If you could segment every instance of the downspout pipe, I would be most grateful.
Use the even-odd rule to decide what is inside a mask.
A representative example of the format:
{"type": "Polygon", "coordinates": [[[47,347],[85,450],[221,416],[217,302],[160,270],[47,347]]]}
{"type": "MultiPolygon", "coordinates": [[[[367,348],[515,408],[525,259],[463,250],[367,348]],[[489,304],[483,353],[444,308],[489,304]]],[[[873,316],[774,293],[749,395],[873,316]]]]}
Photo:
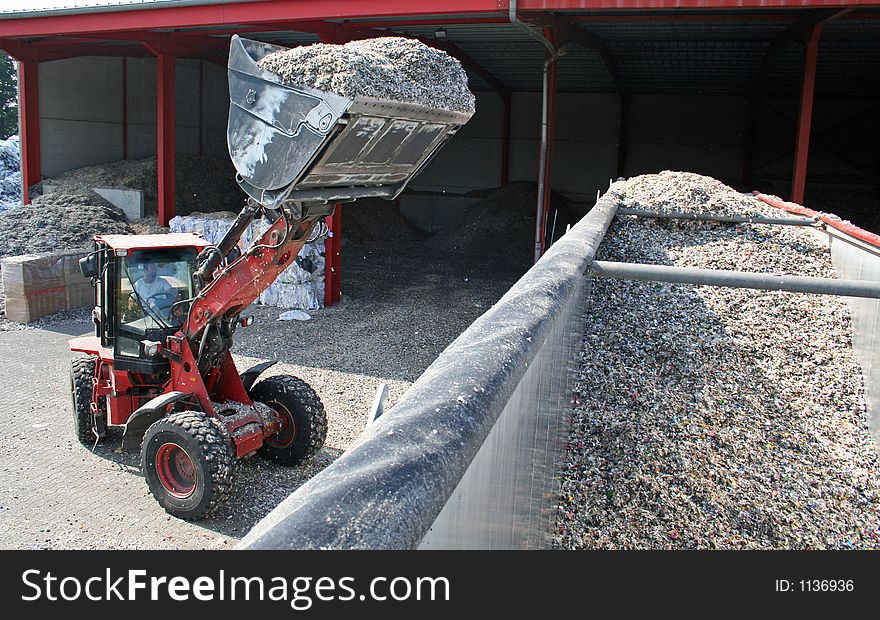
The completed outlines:
{"type": "Polygon", "coordinates": [[[544,236],[545,191],[547,172],[548,139],[549,70],[551,63],[555,62],[557,58],[555,54],[548,57],[545,61],[543,67],[542,110],[540,140],[539,173],[537,195],[536,223],[535,236],[534,260],[535,264],[540,258],[543,250],[544,236]]]}
{"type": "Polygon", "coordinates": [[[546,48],[548,55],[543,67],[542,111],[539,166],[538,197],[536,212],[535,244],[534,261],[537,262],[543,251],[545,228],[546,197],[545,197],[549,164],[548,159],[549,113],[548,109],[550,93],[549,76],[550,66],[565,52],[557,48],[556,44],[548,39],[540,29],[519,19],[517,12],[517,0],[509,0],[509,21],[540,42],[546,48]]]}

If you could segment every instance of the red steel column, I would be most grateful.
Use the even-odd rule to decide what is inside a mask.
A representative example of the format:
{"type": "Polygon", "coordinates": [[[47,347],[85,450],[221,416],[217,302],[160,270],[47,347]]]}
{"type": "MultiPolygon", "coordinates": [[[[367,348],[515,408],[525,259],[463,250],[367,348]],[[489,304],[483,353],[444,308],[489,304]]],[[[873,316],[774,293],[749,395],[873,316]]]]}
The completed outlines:
{"type": "Polygon", "coordinates": [[[334,246],[336,241],[335,234],[333,230],[333,216],[328,216],[325,221],[331,234],[325,239],[325,282],[324,307],[330,307],[333,302],[333,280],[334,276],[333,261],[333,257],[335,253],[334,246]]]}
{"type": "Polygon", "coordinates": [[[333,247],[332,262],[334,273],[332,296],[332,303],[338,303],[341,299],[341,245],[342,233],[341,204],[337,204],[333,216],[333,227],[335,242],[333,247]]]}
{"type": "Polygon", "coordinates": [[[19,61],[19,84],[20,142],[21,148],[23,203],[29,204],[28,191],[31,186],[40,183],[41,177],[39,110],[38,62],[29,60],[19,61]]]}
{"type": "Polygon", "coordinates": [[[340,263],[341,233],[341,204],[337,204],[333,215],[327,217],[325,221],[332,235],[327,237],[325,244],[325,285],[324,306],[329,307],[340,300],[341,296],[340,263]]]}
{"type": "Polygon", "coordinates": [[[812,29],[805,49],[804,72],[801,93],[799,118],[798,120],[791,194],[791,201],[803,205],[805,190],[811,125],[815,83],[815,75],[818,56],[818,47],[822,28],[821,24],[815,24],[812,29]]]}
{"type": "Polygon", "coordinates": [[[175,214],[175,57],[167,54],[157,54],[157,122],[158,188],[158,217],[160,225],[167,226],[169,221],[175,214]]]}

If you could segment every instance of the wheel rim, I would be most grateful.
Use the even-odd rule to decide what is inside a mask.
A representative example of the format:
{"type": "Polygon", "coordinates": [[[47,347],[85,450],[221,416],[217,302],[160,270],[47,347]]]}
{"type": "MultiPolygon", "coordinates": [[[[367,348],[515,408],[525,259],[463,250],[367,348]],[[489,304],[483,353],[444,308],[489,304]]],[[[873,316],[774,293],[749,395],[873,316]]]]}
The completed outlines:
{"type": "Polygon", "coordinates": [[[168,493],[177,498],[184,499],[194,494],[196,483],[195,467],[192,460],[185,450],[177,444],[169,442],[162,445],[156,453],[156,470],[159,481],[168,493]]]}
{"type": "Polygon", "coordinates": [[[267,438],[263,442],[274,448],[282,449],[287,448],[292,444],[296,436],[296,426],[291,412],[285,407],[279,403],[275,402],[264,403],[271,407],[276,414],[276,418],[279,427],[277,433],[267,438]]]}

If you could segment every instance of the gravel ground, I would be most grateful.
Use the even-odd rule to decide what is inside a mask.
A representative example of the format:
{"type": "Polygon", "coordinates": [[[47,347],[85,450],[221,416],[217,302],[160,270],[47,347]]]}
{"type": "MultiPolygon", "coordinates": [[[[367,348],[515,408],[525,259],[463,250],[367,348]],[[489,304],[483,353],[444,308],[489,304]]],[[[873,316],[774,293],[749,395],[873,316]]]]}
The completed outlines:
{"type": "MultiPolygon", "coordinates": [[[[554,545],[560,548],[733,548],[737,549],[880,548],[880,485],[877,454],[869,436],[861,368],[852,348],[850,316],[845,300],[828,296],[594,279],[577,388],[578,399],[561,471],[562,486],[554,545]]],[[[601,259],[835,278],[828,251],[814,231],[793,227],[678,224],[618,217],[600,249],[601,259]]],[[[770,214],[779,213],[702,176],[667,173],[640,177],[614,187],[625,195],[625,204],[644,208],[770,214]]]]}
{"type": "Polygon", "coordinates": [[[361,96],[422,104],[430,107],[474,113],[476,97],[468,90],[466,72],[458,61],[442,51],[428,46],[416,40],[398,37],[384,37],[349,42],[343,45],[326,44],[320,43],[272,53],[260,60],[258,66],[280,76],[285,83],[292,85],[305,85],[353,98],[361,96]]]}
{"type": "MultiPolygon", "coordinates": [[[[276,321],[280,309],[254,306],[250,311],[258,320],[251,326],[236,333],[236,350],[243,354],[269,359],[294,359],[303,364],[409,382],[414,381],[452,340],[502,296],[523,272],[514,265],[490,271],[476,261],[464,260],[458,255],[426,248],[423,239],[400,219],[391,203],[365,205],[364,213],[356,213],[357,205],[343,207],[342,302],[328,309],[309,311],[312,321],[276,321]]],[[[374,394],[370,391],[356,396],[368,408],[374,394]]]]}

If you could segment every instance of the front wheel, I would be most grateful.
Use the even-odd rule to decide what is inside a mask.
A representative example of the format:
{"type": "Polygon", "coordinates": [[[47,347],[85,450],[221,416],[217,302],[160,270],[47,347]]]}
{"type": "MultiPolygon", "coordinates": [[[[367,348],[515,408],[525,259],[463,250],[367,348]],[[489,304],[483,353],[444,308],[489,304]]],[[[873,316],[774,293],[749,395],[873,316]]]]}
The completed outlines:
{"type": "Polygon", "coordinates": [[[171,414],[153,423],[145,433],[142,445],[141,456],[143,472],[152,495],[169,514],[187,520],[194,521],[208,517],[227,499],[232,489],[236,460],[232,449],[218,425],[201,412],[185,411],[171,414]]]}
{"type": "Polygon", "coordinates": [[[279,424],[279,429],[277,433],[265,439],[259,453],[262,457],[285,466],[296,466],[310,458],[323,447],[327,430],[327,421],[324,407],[315,391],[305,382],[297,377],[286,375],[267,377],[251,389],[250,394],[251,399],[269,406],[274,412],[279,424]]]}
{"type": "Polygon", "coordinates": [[[99,438],[96,428],[96,421],[91,409],[93,390],[92,382],[95,376],[95,370],[98,356],[90,355],[85,355],[72,360],[70,366],[70,380],[75,432],[79,441],[85,446],[91,448],[99,438]]]}

